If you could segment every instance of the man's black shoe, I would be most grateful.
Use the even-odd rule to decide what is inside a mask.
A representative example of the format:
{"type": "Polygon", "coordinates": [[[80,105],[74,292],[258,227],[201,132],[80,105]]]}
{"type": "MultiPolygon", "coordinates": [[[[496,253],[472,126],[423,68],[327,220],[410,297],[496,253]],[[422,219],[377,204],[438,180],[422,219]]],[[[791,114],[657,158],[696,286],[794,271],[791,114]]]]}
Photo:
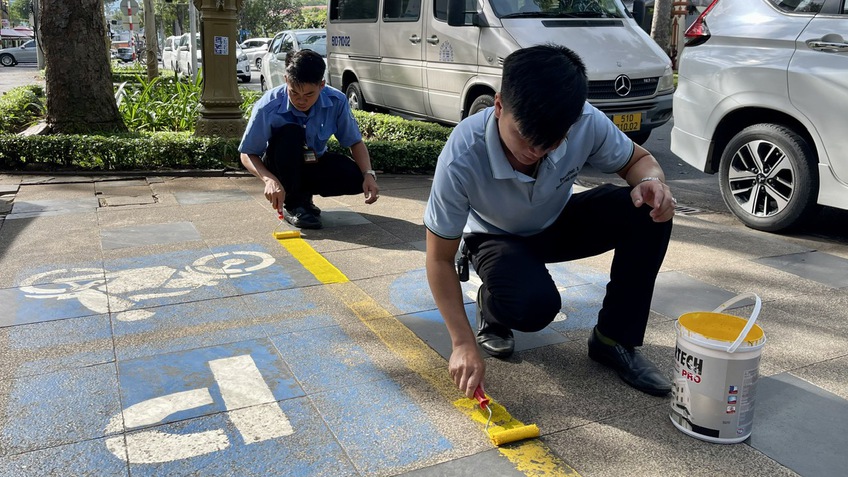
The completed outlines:
{"type": "Polygon", "coordinates": [[[307,211],[311,213],[317,217],[320,217],[321,213],[321,209],[315,205],[311,198],[309,200],[304,207],[307,211]]]}
{"type": "Polygon", "coordinates": [[[499,358],[505,358],[510,356],[514,350],[514,339],[512,330],[502,325],[489,323],[482,318],[481,290],[478,290],[477,299],[477,310],[476,314],[477,328],[476,340],[482,349],[491,356],[499,358]]]}
{"type": "Polygon", "coordinates": [[[597,336],[593,328],[588,341],[588,354],[591,359],[613,369],[629,385],[643,392],[657,396],[664,396],[671,391],[671,383],[657,367],[656,365],[646,358],[636,349],[623,346],[619,344],[611,345],[604,344],[597,336]]]}
{"type": "Polygon", "coordinates": [[[289,224],[302,229],[318,229],[322,228],[322,224],[319,218],[309,211],[304,207],[297,207],[293,209],[286,209],[285,219],[289,224]]]}

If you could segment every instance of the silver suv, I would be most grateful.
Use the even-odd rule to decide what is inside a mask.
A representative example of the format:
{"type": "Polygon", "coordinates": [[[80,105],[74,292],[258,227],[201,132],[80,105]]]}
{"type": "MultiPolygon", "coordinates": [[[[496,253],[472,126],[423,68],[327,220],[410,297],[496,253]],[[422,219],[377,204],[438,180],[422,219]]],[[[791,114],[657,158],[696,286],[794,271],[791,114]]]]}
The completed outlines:
{"type": "Polygon", "coordinates": [[[750,228],[774,232],[799,226],[822,205],[848,210],[848,72],[848,0],[714,0],[686,32],[686,44],[679,61],[679,80],[673,103],[674,126],[671,137],[671,151],[694,167],[709,173],[719,173],[721,194],[729,209],[750,228]]]}

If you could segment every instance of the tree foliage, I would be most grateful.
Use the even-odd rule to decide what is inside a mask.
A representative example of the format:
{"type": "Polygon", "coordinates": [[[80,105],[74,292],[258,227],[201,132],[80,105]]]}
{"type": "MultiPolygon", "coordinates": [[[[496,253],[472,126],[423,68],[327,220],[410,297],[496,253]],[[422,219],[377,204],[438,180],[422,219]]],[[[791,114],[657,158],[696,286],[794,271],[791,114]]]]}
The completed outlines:
{"type": "Polygon", "coordinates": [[[299,17],[300,2],[296,0],[244,0],[238,14],[238,28],[248,31],[248,37],[271,37],[278,32],[289,28],[292,22],[299,17]]]}

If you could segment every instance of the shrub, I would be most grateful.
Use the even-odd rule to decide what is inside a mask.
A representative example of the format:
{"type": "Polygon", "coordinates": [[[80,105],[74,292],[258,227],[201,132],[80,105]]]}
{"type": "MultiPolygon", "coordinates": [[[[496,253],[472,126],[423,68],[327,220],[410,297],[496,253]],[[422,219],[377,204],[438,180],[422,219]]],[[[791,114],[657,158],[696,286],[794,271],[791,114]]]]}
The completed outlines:
{"type": "Polygon", "coordinates": [[[29,85],[13,88],[0,97],[0,133],[17,133],[25,129],[39,119],[44,113],[44,107],[43,103],[44,91],[42,87],[38,85],[29,85]]]}
{"type": "Polygon", "coordinates": [[[119,110],[123,116],[124,121],[129,131],[168,131],[179,132],[184,131],[193,132],[199,114],[200,100],[202,92],[202,83],[199,78],[194,82],[186,82],[169,78],[158,77],[149,82],[144,78],[138,78],[138,82],[134,84],[128,83],[122,85],[119,91],[119,110]]]}

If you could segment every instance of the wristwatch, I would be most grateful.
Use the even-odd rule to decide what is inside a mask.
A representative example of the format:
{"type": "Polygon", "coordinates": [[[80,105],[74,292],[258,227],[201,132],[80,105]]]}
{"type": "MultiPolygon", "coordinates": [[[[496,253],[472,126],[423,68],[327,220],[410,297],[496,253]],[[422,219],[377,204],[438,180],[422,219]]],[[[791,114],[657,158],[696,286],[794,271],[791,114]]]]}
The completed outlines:
{"type": "Polygon", "coordinates": [[[376,173],[374,170],[370,169],[362,172],[363,176],[367,174],[372,176],[376,182],[376,173]]]}

